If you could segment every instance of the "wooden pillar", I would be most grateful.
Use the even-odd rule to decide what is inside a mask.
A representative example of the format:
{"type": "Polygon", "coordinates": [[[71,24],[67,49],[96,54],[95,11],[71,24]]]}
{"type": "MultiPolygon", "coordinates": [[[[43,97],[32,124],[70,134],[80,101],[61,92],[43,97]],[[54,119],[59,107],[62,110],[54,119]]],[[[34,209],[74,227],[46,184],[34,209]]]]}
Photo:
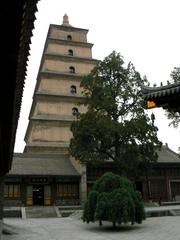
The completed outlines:
{"type": "Polygon", "coordinates": [[[51,205],[51,186],[49,185],[44,185],[44,205],[47,206],[51,205]]]}
{"type": "Polygon", "coordinates": [[[165,180],[166,186],[166,201],[170,201],[171,199],[171,190],[170,183],[168,175],[168,169],[164,169],[165,180]]]}
{"type": "Polygon", "coordinates": [[[28,206],[32,206],[33,204],[33,191],[32,193],[33,186],[31,185],[27,185],[27,191],[26,195],[27,193],[26,198],[26,205],[28,206]]]}
{"type": "Polygon", "coordinates": [[[3,213],[4,197],[4,180],[5,176],[4,174],[0,174],[0,240],[2,239],[2,235],[3,223],[3,213]]]}
{"type": "Polygon", "coordinates": [[[22,206],[26,206],[26,191],[27,193],[26,186],[26,182],[25,178],[22,178],[21,181],[21,198],[22,206]]]}
{"type": "Polygon", "coordinates": [[[51,203],[52,205],[56,205],[56,198],[57,192],[56,194],[57,190],[56,191],[57,187],[57,183],[55,178],[52,178],[50,182],[51,188],[51,203]]]}

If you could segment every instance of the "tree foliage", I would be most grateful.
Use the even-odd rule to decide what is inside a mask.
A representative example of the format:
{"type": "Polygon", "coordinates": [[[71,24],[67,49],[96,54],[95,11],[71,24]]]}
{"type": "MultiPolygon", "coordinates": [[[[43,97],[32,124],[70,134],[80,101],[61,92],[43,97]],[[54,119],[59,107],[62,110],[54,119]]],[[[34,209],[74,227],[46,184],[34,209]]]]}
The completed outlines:
{"type": "Polygon", "coordinates": [[[89,194],[88,198],[85,204],[83,214],[83,221],[88,222],[86,223],[98,221],[101,225],[102,221],[111,221],[114,227],[117,222],[119,224],[131,222],[131,224],[138,223],[140,224],[145,218],[144,205],[140,193],[134,190],[132,182],[127,179],[127,178],[119,176],[109,172],[105,174],[95,182],[92,190],[89,194]]]}
{"type": "Polygon", "coordinates": [[[81,82],[81,86],[84,90],[85,101],[84,102],[87,107],[87,112],[78,116],[78,121],[76,121],[72,124],[71,128],[73,135],[70,145],[70,151],[73,156],[82,162],[94,162],[108,160],[115,162],[119,167],[119,173],[124,174],[130,173],[134,174],[140,165],[151,162],[156,161],[157,158],[156,149],[160,147],[160,143],[157,137],[157,127],[154,126],[154,122],[149,118],[142,106],[141,87],[147,81],[146,78],[141,78],[139,73],[135,69],[132,63],[128,63],[128,65],[124,67],[124,62],[122,57],[119,53],[113,52],[103,60],[105,61],[99,61],[96,67],[92,70],[90,74],[84,77],[81,82]]]}

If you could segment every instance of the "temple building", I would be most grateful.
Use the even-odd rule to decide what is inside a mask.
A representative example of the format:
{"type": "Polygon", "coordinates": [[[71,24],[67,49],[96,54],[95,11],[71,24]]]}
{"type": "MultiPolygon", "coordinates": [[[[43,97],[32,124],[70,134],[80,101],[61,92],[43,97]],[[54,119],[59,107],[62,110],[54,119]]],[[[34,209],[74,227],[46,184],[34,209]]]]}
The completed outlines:
{"type": "MultiPolygon", "coordinates": [[[[152,180],[148,179],[149,183],[149,185],[146,190],[146,196],[149,195],[154,199],[170,200],[168,201],[175,200],[180,200],[180,159],[179,154],[175,153],[169,149],[169,151],[166,150],[169,148],[163,148],[160,154],[161,156],[163,152],[163,157],[158,163],[154,164],[153,169],[153,173],[152,171],[150,179],[152,180]],[[164,180],[162,179],[164,175],[164,180]]],[[[144,101],[145,108],[149,109],[154,108],[161,107],[166,110],[172,113],[180,113],[180,82],[176,80],[173,84],[168,81],[168,84],[163,86],[162,83],[160,87],[155,86],[153,87],[146,86],[142,86],[142,94],[144,101]]],[[[179,74],[179,68],[175,68],[175,72],[179,74]]]]}
{"type": "MultiPolygon", "coordinates": [[[[152,163],[148,168],[147,173],[144,172],[139,176],[135,179],[135,183],[137,190],[141,192],[145,202],[150,199],[156,202],[163,201],[169,201],[176,200],[180,201],[180,156],[169,148],[167,144],[162,146],[161,150],[157,152],[158,156],[158,159],[156,163],[152,163]]],[[[106,172],[111,171],[118,174],[116,171],[116,167],[112,164],[105,164],[98,167],[91,166],[87,166],[87,178],[88,188],[91,188],[96,179],[106,172]]]]}

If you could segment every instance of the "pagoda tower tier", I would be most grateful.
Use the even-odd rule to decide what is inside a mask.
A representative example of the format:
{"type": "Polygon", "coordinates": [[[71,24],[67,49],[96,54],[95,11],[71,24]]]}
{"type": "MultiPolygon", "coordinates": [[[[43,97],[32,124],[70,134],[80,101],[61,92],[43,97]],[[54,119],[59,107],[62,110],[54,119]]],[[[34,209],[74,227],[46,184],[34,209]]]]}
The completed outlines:
{"type": "Polygon", "coordinates": [[[81,112],[82,113],[86,111],[86,106],[78,104],[83,102],[82,90],[80,86],[80,83],[82,76],[89,74],[98,61],[92,58],[92,48],[93,44],[87,42],[87,36],[88,30],[79,28],[72,27],[69,23],[67,15],[65,14],[62,25],[57,25],[51,24],[47,36],[38,73],[36,86],[33,97],[33,101],[29,117],[29,122],[26,133],[25,138],[26,145],[24,151],[28,153],[55,154],[68,154],[68,148],[72,134],[70,130],[71,123],[76,119],[76,113],[81,112]]]}

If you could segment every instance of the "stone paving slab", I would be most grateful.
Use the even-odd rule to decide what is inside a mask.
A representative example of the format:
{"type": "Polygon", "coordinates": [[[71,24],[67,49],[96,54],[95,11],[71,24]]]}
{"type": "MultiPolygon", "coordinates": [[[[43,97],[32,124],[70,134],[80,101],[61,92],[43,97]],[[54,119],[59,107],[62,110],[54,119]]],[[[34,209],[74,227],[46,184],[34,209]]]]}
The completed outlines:
{"type": "Polygon", "coordinates": [[[131,226],[131,225],[124,226],[118,227],[115,231],[112,227],[112,224],[108,222],[104,223],[103,227],[99,227],[97,223],[95,224],[87,224],[78,219],[70,217],[66,218],[30,219],[4,219],[4,222],[13,228],[13,229],[16,234],[12,235],[4,235],[2,240],[69,240],[121,240],[119,239],[126,240],[180,240],[180,217],[172,217],[165,217],[149,218],[143,222],[143,224],[131,226]]]}
{"type": "Polygon", "coordinates": [[[146,212],[151,211],[157,211],[172,210],[180,210],[180,205],[169,205],[171,206],[166,206],[152,207],[146,207],[145,210],[146,212]]]}

